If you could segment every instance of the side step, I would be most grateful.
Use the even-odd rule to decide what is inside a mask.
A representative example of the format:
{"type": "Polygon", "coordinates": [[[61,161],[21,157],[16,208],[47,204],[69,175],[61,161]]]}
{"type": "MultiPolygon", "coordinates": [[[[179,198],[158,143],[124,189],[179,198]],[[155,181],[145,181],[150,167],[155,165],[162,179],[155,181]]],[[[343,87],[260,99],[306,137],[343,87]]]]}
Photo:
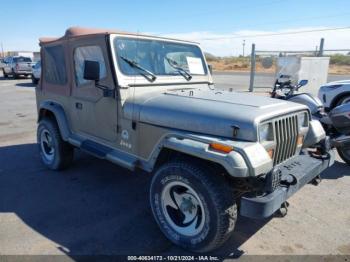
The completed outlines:
{"type": "Polygon", "coordinates": [[[105,159],[107,154],[114,150],[106,146],[102,145],[90,140],[84,140],[81,144],[81,149],[99,158],[105,159]]]}
{"type": "Polygon", "coordinates": [[[95,142],[90,140],[85,140],[80,143],[80,148],[88,153],[93,155],[101,159],[106,159],[112,162],[130,170],[135,170],[137,159],[136,157],[123,152],[95,142]]]}

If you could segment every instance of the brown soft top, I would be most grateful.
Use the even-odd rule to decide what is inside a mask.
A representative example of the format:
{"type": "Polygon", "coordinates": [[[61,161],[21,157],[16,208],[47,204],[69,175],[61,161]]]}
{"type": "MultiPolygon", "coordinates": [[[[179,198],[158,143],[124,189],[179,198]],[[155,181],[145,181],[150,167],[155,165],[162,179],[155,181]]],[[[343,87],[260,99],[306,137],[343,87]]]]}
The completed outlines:
{"type": "MultiPolygon", "coordinates": [[[[72,38],[81,37],[89,35],[100,35],[119,34],[130,35],[147,36],[140,34],[123,31],[105,29],[89,28],[75,27],[71,27],[66,30],[64,36],[60,37],[45,37],[39,38],[40,45],[49,43],[62,40],[66,40],[72,38]]],[[[157,37],[158,38],[160,38],[167,39],[162,37],[157,37]]],[[[191,42],[189,41],[183,41],[186,42],[191,42]]]]}

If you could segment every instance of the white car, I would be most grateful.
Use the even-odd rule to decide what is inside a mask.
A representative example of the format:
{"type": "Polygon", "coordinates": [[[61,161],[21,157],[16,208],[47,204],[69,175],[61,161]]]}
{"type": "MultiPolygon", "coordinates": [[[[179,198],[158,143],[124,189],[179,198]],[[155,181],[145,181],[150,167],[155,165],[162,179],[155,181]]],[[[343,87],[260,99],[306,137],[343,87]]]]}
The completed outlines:
{"type": "Polygon", "coordinates": [[[350,101],[350,80],[340,80],[342,81],[337,81],[328,83],[320,88],[318,94],[318,96],[321,100],[326,110],[327,111],[331,110],[335,107],[342,104],[349,103],[350,101]]]}
{"type": "Polygon", "coordinates": [[[38,61],[34,66],[33,64],[32,71],[32,80],[33,84],[38,84],[39,81],[41,76],[41,61],[38,61]]]}

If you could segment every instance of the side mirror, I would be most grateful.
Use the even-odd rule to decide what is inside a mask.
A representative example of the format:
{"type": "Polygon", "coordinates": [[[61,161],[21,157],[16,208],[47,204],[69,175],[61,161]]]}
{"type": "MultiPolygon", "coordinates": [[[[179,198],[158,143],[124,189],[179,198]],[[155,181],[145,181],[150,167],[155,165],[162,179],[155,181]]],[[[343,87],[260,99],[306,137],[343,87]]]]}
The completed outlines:
{"type": "Polygon", "coordinates": [[[100,78],[100,67],[99,62],[95,61],[84,60],[84,79],[89,80],[98,81],[100,78]]]}
{"type": "Polygon", "coordinates": [[[299,84],[300,88],[301,86],[305,86],[308,82],[308,80],[303,79],[305,80],[300,80],[299,84]]]}
{"type": "Polygon", "coordinates": [[[210,74],[213,74],[213,66],[209,64],[208,67],[210,74]]]}

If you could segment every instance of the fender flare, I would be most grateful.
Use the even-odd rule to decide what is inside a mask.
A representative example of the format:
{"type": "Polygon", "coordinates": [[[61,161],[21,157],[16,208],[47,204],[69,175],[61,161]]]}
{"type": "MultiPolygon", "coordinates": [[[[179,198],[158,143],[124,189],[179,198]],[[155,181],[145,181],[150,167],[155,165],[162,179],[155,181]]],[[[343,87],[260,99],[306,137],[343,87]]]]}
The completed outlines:
{"type": "Polygon", "coordinates": [[[62,106],[56,102],[50,101],[44,101],[40,104],[39,109],[39,113],[38,122],[39,122],[42,116],[41,117],[41,112],[43,109],[52,112],[57,122],[62,138],[64,141],[68,141],[69,138],[71,133],[68,125],[68,121],[64,110],[62,106]]]}
{"type": "Polygon", "coordinates": [[[199,139],[190,135],[170,134],[163,138],[156,148],[152,153],[148,161],[143,162],[143,167],[147,170],[151,172],[153,169],[160,153],[163,148],[168,149],[182,153],[205,160],[209,161],[214,162],[221,165],[231,176],[238,177],[245,177],[249,176],[249,169],[244,158],[239,152],[235,151],[225,154],[208,150],[208,146],[209,142],[205,139],[199,139]]]}

